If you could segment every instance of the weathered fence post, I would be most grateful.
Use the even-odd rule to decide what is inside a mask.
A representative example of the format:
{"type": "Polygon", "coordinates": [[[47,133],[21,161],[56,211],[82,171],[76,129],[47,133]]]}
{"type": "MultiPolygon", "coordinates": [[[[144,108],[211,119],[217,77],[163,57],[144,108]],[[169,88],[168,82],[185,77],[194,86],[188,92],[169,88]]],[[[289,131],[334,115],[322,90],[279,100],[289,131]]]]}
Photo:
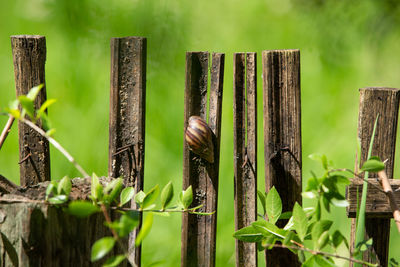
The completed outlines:
{"type": "MultiPolygon", "coordinates": [[[[17,96],[22,95],[26,95],[32,87],[45,83],[46,40],[44,36],[30,35],[17,35],[11,37],[11,41],[15,75],[16,91],[17,96]]],[[[28,126],[19,121],[19,142],[20,176],[20,182],[21,186],[31,185],[50,180],[50,163],[49,142],[43,137],[28,126]]],[[[38,109],[46,100],[46,87],[43,87],[35,100],[35,109],[38,109]]],[[[40,121],[36,124],[41,127],[40,121]]]]}
{"type": "MultiPolygon", "coordinates": [[[[109,176],[114,177],[122,176],[126,186],[135,186],[135,193],[143,189],[145,129],[145,106],[146,84],[146,49],[147,47],[146,38],[138,37],[126,37],[124,38],[111,38],[111,82],[110,105],[109,152],[109,176]]],[[[137,266],[141,265],[141,246],[135,248],[135,239],[140,227],[139,227],[129,236],[129,248],[137,266]]],[[[136,207],[134,202],[132,202],[132,208],[136,207]]]]}
{"type": "MultiPolygon", "coordinates": [[[[213,139],[214,147],[214,163],[209,163],[189,150],[188,146],[184,140],[183,188],[185,189],[191,185],[193,190],[193,200],[192,207],[202,205],[201,212],[215,212],[214,214],[205,216],[192,214],[183,214],[182,219],[182,232],[181,267],[198,266],[215,266],[215,257],[217,206],[219,161],[220,132],[224,61],[224,54],[213,54],[211,73],[211,78],[209,120],[209,125],[214,133],[213,139]]],[[[207,120],[207,91],[209,52],[187,52],[186,57],[185,107],[184,116],[184,130],[186,130],[189,117],[195,115],[207,120]]]]}
{"type": "MultiPolygon", "coordinates": [[[[301,170],[302,166],[301,147],[301,118],[300,95],[300,50],[273,50],[271,51],[263,51],[262,60],[263,71],[264,113],[264,146],[265,168],[265,180],[267,191],[274,185],[282,199],[283,211],[291,211],[295,202],[302,203],[301,194],[302,181],[301,170]]],[[[300,266],[297,256],[288,250],[280,248],[274,248],[266,251],[266,262],[267,266],[300,266]]]]}
{"type": "MultiPolygon", "coordinates": [[[[234,192],[235,198],[235,231],[247,226],[257,220],[257,112],[256,53],[234,53],[234,83],[233,85],[234,93],[234,166],[235,188],[234,192]],[[246,132],[247,134],[247,144],[246,141],[246,132]],[[247,101],[247,110],[246,107],[246,99],[247,101]],[[247,126],[246,123],[246,115],[247,117],[247,126]]],[[[236,266],[257,267],[257,251],[256,244],[252,243],[248,243],[236,240],[236,266]]]]}
{"type": "MultiPolygon", "coordinates": [[[[396,138],[398,115],[400,96],[400,90],[392,88],[379,88],[373,87],[371,88],[364,88],[360,89],[360,101],[358,127],[358,135],[361,142],[361,163],[367,160],[369,144],[376,118],[379,114],[378,122],[374,141],[373,145],[372,156],[378,156],[383,160],[387,160],[386,165],[386,172],[389,177],[393,177],[396,138]]],[[[389,237],[390,233],[390,213],[384,218],[370,218],[367,212],[366,227],[366,239],[373,238],[373,246],[372,250],[367,250],[363,255],[363,261],[375,262],[382,266],[388,266],[389,237]]],[[[356,220],[353,217],[351,231],[351,247],[354,248],[356,220]]],[[[378,176],[371,173],[370,178],[378,176]]]]}

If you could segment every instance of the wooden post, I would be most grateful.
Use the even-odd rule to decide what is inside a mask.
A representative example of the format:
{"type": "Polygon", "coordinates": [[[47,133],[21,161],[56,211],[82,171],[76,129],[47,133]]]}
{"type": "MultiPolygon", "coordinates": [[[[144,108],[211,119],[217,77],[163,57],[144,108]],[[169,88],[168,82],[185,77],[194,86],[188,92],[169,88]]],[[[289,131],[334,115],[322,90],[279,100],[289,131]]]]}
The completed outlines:
{"type": "MultiPolygon", "coordinates": [[[[224,60],[224,54],[213,54],[213,59],[211,71],[210,105],[209,116],[209,125],[214,133],[213,139],[214,143],[214,162],[212,165],[189,150],[184,140],[183,189],[191,185],[193,190],[193,200],[192,207],[202,205],[201,212],[216,212],[212,215],[205,215],[183,214],[182,219],[182,236],[181,259],[181,266],[185,267],[194,266],[215,266],[215,258],[216,230],[219,160],[222,95],[224,60]]],[[[186,57],[185,107],[184,122],[184,130],[186,130],[189,117],[193,115],[199,116],[207,121],[207,91],[209,52],[187,52],[186,57]]]]}
{"type": "MultiPolygon", "coordinates": [[[[135,186],[135,192],[143,191],[143,185],[145,141],[145,106],[146,84],[146,49],[147,45],[146,38],[138,37],[127,37],[123,38],[111,38],[111,82],[110,105],[109,152],[109,177],[116,177],[122,176],[126,186],[135,186]]],[[[129,237],[129,250],[132,251],[132,256],[137,266],[141,265],[141,246],[135,248],[134,241],[140,228],[139,226],[129,237]]],[[[131,207],[136,208],[135,203],[131,202],[131,207]]],[[[140,223],[142,218],[140,214],[140,223]]]]}
{"type": "MultiPolygon", "coordinates": [[[[257,220],[257,104],[256,65],[256,53],[235,53],[234,56],[234,142],[234,150],[235,204],[235,231],[247,226],[257,220]],[[246,114],[247,116],[247,145],[246,142],[246,114]],[[247,99],[247,115],[246,112],[246,97],[247,99]]],[[[257,267],[257,251],[256,244],[243,242],[236,239],[236,266],[257,267]]]]}
{"type": "MultiPolygon", "coordinates": [[[[11,42],[14,65],[16,92],[17,96],[27,94],[31,88],[45,83],[46,40],[44,36],[28,35],[19,35],[15,36],[11,36],[11,42]]],[[[49,142],[43,137],[28,126],[19,121],[19,142],[20,176],[20,182],[21,186],[32,185],[36,184],[40,182],[50,180],[50,163],[49,142]]],[[[35,100],[35,109],[38,109],[46,100],[46,87],[43,87],[35,100]]],[[[41,127],[40,121],[36,124],[41,127]]]]}
{"type": "MultiPolygon", "coordinates": [[[[267,191],[274,185],[282,199],[283,211],[291,211],[295,202],[302,203],[301,195],[302,181],[301,170],[302,166],[301,147],[301,118],[300,95],[300,50],[273,50],[271,51],[263,51],[262,62],[263,66],[264,118],[264,146],[265,168],[265,180],[267,191]]],[[[286,249],[278,248],[266,251],[266,262],[267,266],[300,266],[296,255],[286,249]]]]}
{"type": "MultiPolygon", "coordinates": [[[[360,102],[358,128],[358,135],[361,142],[361,163],[367,160],[368,150],[373,128],[377,115],[379,114],[378,122],[373,146],[372,155],[378,156],[383,160],[387,160],[386,165],[386,170],[388,177],[393,177],[393,173],[395,150],[396,136],[400,95],[400,90],[392,88],[364,88],[360,89],[360,102]]],[[[390,236],[390,219],[384,218],[366,218],[366,239],[373,238],[373,249],[365,252],[363,256],[363,261],[376,262],[380,266],[388,266],[389,234],[390,236]]],[[[356,219],[352,219],[351,236],[351,241],[352,247],[354,247],[356,219]]],[[[371,174],[369,178],[376,177],[376,174],[371,174]]]]}

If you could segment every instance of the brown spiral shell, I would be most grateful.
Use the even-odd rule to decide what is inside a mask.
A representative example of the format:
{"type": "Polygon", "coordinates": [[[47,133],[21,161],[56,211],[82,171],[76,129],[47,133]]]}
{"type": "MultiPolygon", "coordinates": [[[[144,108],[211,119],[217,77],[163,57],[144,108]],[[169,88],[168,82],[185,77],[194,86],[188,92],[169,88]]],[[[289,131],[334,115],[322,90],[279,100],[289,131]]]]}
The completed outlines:
{"type": "Polygon", "coordinates": [[[191,116],[188,121],[188,125],[185,134],[185,139],[188,145],[190,150],[201,157],[207,160],[208,162],[213,163],[214,161],[214,155],[213,135],[212,131],[208,125],[201,117],[197,116],[191,116]]]}

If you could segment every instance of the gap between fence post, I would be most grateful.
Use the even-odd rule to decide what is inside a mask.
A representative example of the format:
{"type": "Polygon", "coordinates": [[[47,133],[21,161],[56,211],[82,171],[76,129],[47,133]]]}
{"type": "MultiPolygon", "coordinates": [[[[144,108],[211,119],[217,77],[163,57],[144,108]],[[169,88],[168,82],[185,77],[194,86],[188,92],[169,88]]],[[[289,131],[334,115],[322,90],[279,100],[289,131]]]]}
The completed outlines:
{"type": "MultiPolygon", "coordinates": [[[[395,149],[398,115],[400,96],[400,90],[392,88],[382,88],[372,87],[370,88],[364,88],[360,89],[360,101],[358,125],[358,136],[361,142],[361,163],[367,160],[368,149],[374,124],[377,116],[379,114],[378,122],[372,152],[372,156],[378,156],[383,160],[387,160],[386,165],[386,172],[388,177],[393,177],[395,149]]],[[[390,219],[386,218],[370,218],[366,217],[366,239],[373,238],[373,250],[367,250],[363,255],[363,260],[372,263],[375,257],[379,266],[388,266],[389,239],[390,233],[390,219]]],[[[351,227],[351,249],[355,248],[354,247],[356,220],[353,217],[351,227]]],[[[377,177],[377,174],[371,173],[369,177],[377,177]]],[[[351,262],[350,266],[354,266],[351,262]]]]}
{"type": "MultiPolygon", "coordinates": [[[[257,220],[257,99],[256,70],[256,53],[235,53],[233,59],[233,68],[234,76],[233,89],[234,101],[233,105],[234,127],[234,175],[235,218],[235,231],[247,226],[257,220]]],[[[252,243],[248,243],[236,240],[236,266],[257,267],[257,251],[256,244],[252,243]]]]}
{"type": "MultiPolygon", "coordinates": [[[[300,50],[273,50],[262,52],[263,79],[264,127],[265,182],[267,191],[274,185],[282,199],[283,212],[292,211],[295,202],[301,204],[302,178],[301,129],[300,83],[300,50]]],[[[266,250],[266,266],[300,266],[297,256],[287,249],[277,248],[270,250],[266,250]]],[[[279,221],[278,224],[282,228],[284,222],[279,221]]]]}
{"type": "MultiPolygon", "coordinates": [[[[143,190],[144,176],[145,129],[145,107],[146,85],[146,67],[147,43],[146,38],[140,37],[111,38],[111,80],[110,103],[109,142],[109,177],[123,177],[125,186],[135,186],[135,193],[143,190]]],[[[137,266],[141,266],[141,246],[135,248],[135,239],[141,227],[142,213],[139,214],[139,226],[129,235],[129,250],[134,261],[137,266]]],[[[130,208],[137,208],[136,203],[132,200],[130,208]]]]}
{"type": "MultiPolygon", "coordinates": [[[[44,36],[32,35],[16,35],[11,37],[11,42],[14,65],[16,92],[17,97],[21,95],[26,95],[31,88],[45,83],[46,40],[44,36]]],[[[50,180],[50,159],[49,142],[43,137],[28,126],[19,121],[18,125],[19,131],[19,148],[20,170],[20,182],[21,186],[33,185],[41,182],[50,180]]],[[[35,110],[39,109],[42,104],[46,101],[46,87],[44,86],[39,93],[35,101],[35,110]]],[[[42,127],[41,121],[37,121],[37,126],[42,127]]]]}

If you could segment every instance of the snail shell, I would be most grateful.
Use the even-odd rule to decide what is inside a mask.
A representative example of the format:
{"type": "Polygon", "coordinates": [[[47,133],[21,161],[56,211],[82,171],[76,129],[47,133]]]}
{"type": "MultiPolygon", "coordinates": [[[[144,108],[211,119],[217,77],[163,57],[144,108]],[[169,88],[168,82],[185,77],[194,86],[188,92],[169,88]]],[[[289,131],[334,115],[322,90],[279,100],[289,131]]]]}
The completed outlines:
{"type": "Polygon", "coordinates": [[[197,116],[191,116],[188,121],[188,126],[185,133],[185,139],[191,151],[208,161],[208,162],[213,163],[214,161],[214,154],[213,135],[212,131],[208,125],[201,117],[197,116]]]}

